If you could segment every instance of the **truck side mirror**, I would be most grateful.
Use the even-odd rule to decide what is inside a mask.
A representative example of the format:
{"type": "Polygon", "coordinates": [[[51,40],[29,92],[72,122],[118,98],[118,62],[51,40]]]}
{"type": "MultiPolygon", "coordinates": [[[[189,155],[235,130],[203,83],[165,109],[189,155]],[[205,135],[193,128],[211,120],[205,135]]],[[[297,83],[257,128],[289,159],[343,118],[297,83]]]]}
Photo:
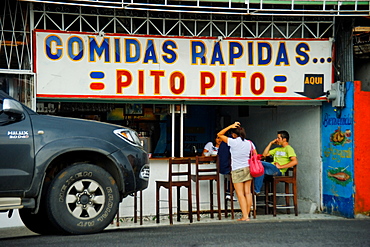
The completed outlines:
{"type": "Polygon", "coordinates": [[[24,112],[22,105],[17,101],[12,99],[4,99],[3,102],[3,109],[2,109],[5,114],[13,116],[17,118],[21,118],[23,116],[24,112]]]}

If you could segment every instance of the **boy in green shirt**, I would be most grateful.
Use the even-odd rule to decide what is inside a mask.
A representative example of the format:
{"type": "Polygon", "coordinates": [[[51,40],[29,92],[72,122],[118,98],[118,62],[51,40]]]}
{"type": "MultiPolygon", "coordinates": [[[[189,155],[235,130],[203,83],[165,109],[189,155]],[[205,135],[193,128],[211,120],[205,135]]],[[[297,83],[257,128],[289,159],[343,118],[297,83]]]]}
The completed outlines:
{"type": "Polygon", "coordinates": [[[254,178],[254,187],[256,194],[260,193],[261,188],[263,184],[264,176],[265,175],[269,175],[280,176],[284,174],[288,168],[292,167],[298,164],[298,161],[294,149],[289,144],[289,133],[286,131],[278,131],[277,138],[271,141],[266,147],[262,155],[265,157],[269,156],[273,156],[273,162],[271,163],[262,161],[264,168],[264,175],[259,177],[254,178]],[[276,144],[280,146],[271,150],[270,151],[272,144],[276,144]]]}

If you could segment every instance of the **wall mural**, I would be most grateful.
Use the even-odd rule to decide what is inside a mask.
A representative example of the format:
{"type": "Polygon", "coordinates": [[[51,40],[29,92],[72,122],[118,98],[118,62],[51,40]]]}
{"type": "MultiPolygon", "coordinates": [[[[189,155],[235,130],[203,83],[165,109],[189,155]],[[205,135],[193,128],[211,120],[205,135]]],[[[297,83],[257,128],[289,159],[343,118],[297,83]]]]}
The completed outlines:
{"type": "Polygon", "coordinates": [[[331,103],[323,103],[322,139],[323,161],[323,200],[324,212],[353,218],[354,214],[353,188],[354,164],[352,135],[353,129],[353,83],[347,81],[345,96],[345,108],[333,108],[331,103]]]}

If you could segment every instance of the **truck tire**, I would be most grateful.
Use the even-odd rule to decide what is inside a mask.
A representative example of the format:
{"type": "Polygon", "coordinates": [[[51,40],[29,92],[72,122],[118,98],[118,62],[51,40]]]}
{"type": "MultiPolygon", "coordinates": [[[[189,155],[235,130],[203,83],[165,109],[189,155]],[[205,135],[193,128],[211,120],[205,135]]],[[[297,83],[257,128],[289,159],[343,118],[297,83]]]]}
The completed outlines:
{"type": "Polygon", "coordinates": [[[46,202],[45,198],[50,182],[48,182],[44,184],[38,212],[35,214],[32,209],[24,208],[26,209],[20,209],[19,212],[20,217],[25,226],[30,230],[36,233],[45,235],[58,233],[57,229],[52,223],[48,217],[46,207],[46,202]]]}
{"type": "Polygon", "coordinates": [[[83,234],[100,232],[110,224],[114,218],[117,212],[120,198],[117,186],[113,177],[106,171],[102,168],[95,165],[81,163],[66,168],[59,173],[53,180],[47,196],[47,210],[49,217],[56,227],[64,233],[71,234],[83,234]]]}
{"type": "Polygon", "coordinates": [[[37,214],[32,213],[32,209],[20,209],[19,211],[20,217],[25,226],[30,230],[36,233],[46,235],[52,234],[56,234],[59,232],[58,231],[50,221],[48,217],[45,209],[43,210],[40,209],[37,214]]]}

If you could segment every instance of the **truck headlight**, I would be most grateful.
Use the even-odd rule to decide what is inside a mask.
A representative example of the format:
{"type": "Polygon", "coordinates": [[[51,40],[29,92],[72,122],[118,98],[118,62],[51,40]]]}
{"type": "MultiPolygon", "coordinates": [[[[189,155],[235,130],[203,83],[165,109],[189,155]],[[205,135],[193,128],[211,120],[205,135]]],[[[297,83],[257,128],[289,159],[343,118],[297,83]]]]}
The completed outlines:
{"type": "Polygon", "coordinates": [[[141,146],[141,143],[137,133],[134,131],[130,129],[117,129],[113,131],[113,133],[122,139],[129,142],[130,143],[139,146],[141,146]]]}

